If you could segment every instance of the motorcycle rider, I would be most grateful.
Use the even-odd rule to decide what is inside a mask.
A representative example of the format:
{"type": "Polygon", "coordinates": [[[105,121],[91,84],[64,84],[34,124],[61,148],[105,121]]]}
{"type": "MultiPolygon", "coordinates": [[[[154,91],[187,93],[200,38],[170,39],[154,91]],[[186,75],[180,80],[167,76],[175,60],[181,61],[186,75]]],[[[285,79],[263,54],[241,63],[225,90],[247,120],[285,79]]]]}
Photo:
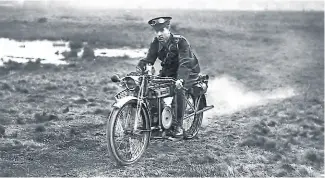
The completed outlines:
{"type": "Polygon", "coordinates": [[[182,126],[183,124],[183,112],[185,104],[182,87],[189,88],[191,82],[197,79],[200,72],[200,66],[197,58],[191,49],[191,47],[188,41],[185,37],[171,33],[171,22],[172,17],[158,17],[152,19],[148,21],[148,24],[152,26],[154,30],[156,35],[151,43],[146,57],[140,60],[137,65],[137,70],[144,71],[147,64],[155,65],[154,64],[157,58],[161,61],[162,70],[160,72],[159,76],[166,77],[172,77],[177,79],[176,85],[177,91],[176,93],[177,97],[176,127],[174,137],[182,137],[184,133],[182,126]]]}

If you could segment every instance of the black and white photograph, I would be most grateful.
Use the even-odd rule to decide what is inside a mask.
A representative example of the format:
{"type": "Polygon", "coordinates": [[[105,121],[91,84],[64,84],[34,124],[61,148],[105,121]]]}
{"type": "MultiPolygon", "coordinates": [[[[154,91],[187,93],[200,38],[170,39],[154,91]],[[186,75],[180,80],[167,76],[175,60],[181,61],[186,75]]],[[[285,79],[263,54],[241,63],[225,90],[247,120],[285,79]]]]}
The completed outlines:
{"type": "Polygon", "coordinates": [[[0,0],[0,177],[325,177],[324,170],[324,0],[0,0]]]}

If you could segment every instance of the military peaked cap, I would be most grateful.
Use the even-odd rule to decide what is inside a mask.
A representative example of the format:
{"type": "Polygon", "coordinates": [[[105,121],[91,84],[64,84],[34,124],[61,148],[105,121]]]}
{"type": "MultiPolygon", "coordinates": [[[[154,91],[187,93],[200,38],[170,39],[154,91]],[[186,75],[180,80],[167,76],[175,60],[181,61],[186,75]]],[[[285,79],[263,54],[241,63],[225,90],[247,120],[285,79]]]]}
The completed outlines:
{"type": "Polygon", "coordinates": [[[163,29],[163,28],[168,26],[169,24],[170,26],[170,20],[173,18],[171,17],[158,17],[154,18],[148,21],[148,24],[151,25],[154,29],[158,31],[159,30],[163,29]]]}

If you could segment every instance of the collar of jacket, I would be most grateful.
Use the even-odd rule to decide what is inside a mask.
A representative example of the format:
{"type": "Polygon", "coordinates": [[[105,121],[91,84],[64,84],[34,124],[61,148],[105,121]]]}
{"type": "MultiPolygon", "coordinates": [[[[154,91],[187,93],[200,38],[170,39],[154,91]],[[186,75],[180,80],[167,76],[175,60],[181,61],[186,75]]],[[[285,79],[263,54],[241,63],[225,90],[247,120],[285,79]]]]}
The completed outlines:
{"type": "Polygon", "coordinates": [[[170,44],[173,38],[173,35],[172,32],[167,42],[164,44],[161,42],[159,42],[159,45],[158,52],[161,51],[164,46],[167,47],[168,50],[168,47],[170,44]]]}

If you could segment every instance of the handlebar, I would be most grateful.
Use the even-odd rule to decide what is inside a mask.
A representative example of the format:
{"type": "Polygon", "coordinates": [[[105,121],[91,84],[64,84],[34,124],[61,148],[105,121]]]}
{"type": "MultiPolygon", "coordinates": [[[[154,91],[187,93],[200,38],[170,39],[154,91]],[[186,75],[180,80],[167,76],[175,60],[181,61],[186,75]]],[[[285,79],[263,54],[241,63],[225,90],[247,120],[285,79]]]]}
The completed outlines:
{"type": "Polygon", "coordinates": [[[156,82],[174,82],[174,83],[178,80],[176,80],[172,78],[154,78],[156,79],[151,79],[151,81],[156,82]]]}
{"type": "MultiPolygon", "coordinates": [[[[149,80],[154,83],[156,82],[158,83],[160,82],[165,83],[163,82],[167,83],[171,83],[175,84],[177,80],[171,77],[160,77],[151,75],[147,75],[145,76],[149,76],[150,79],[149,80]]],[[[200,76],[200,79],[196,81],[190,83],[193,85],[202,81],[203,80],[208,80],[209,78],[209,76],[207,75],[205,76],[200,76]]],[[[112,76],[111,80],[114,82],[120,82],[121,80],[122,79],[117,76],[119,75],[115,75],[113,76],[112,76]]],[[[139,76],[139,73],[133,72],[130,74],[139,76]]],[[[185,89],[183,86],[181,89],[185,89]]]]}

